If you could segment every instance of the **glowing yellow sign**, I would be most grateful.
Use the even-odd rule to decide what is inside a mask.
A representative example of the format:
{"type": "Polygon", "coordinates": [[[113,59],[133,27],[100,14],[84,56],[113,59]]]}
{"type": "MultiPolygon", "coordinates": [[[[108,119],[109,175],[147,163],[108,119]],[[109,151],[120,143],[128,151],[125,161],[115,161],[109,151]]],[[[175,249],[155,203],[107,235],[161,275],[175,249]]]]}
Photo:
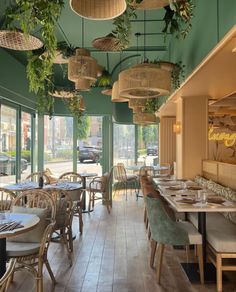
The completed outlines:
{"type": "Polygon", "coordinates": [[[234,145],[236,141],[236,133],[227,133],[223,132],[217,133],[213,133],[214,129],[212,128],[209,129],[208,138],[209,140],[220,141],[224,141],[224,143],[226,147],[230,147],[234,145]]]}

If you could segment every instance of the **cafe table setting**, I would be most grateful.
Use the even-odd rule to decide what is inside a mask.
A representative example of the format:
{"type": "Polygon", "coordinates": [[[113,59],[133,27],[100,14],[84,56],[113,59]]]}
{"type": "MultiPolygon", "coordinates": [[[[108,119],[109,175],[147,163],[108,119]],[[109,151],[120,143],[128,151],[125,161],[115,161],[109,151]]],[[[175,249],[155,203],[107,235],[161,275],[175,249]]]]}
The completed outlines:
{"type": "Polygon", "coordinates": [[[35,215],[31,214],[16,213],[6,212],[0,212],[0,277],[2,277],[6,270],[6,262],[7,258],[6,253],[6,239],[26,232],[34,228],[39,222],[39,217],[35,215]]]}
{"type": "MultiPolygon", "coordinates": [[[[164,185],[160,184],[159,181],[155,180],[155,183],[160,193],[176,212],[186,213],[197,213],[198,223],[198,230],[202,235],[203,255],[204,271],[205,277],[210,274],[208,271],[208,267],[206,259],[206,213],[225,212],[236,212],[236,203],[228,200],[218,195],[211,190],[205,188],[192,181],[176,182],[176,185],[171,184],[170,182],[164,185]]],[[[187,275],[191,277],[193,275],[188,275],[187,269],[186,271],[187,275]]]]}

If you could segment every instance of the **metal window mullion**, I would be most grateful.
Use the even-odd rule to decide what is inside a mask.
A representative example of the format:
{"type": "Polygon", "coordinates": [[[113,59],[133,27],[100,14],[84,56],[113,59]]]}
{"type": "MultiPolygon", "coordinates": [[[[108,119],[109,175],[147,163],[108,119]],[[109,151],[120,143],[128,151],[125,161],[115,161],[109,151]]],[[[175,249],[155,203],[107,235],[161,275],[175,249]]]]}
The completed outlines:
{"type": "Polygon", "coordinates": [[[21,128],[22,121],[21,116],[21,108],[17,109],[16,110],[16,170],[16,183],[21,177],[21,131],[22,133],[21,128]]]}
{"type": "Polygon", "coordinates": [[[77,172],[77,155],[78,157],[77,150],[77,144],[78,128],[78,121],[77,117],[73,117],[73,171],[76,172],[77,172]]]}
{"type": "Polygon", "coordinates": [[[35,157],[36,151],[35,151],[36,149],[36,133],[35,129],[36,121],[35,123],[36,116],[34,112],[32,115],[31,113],[31,172],[37,171],[36,170],[36,155],[35,157]]]}

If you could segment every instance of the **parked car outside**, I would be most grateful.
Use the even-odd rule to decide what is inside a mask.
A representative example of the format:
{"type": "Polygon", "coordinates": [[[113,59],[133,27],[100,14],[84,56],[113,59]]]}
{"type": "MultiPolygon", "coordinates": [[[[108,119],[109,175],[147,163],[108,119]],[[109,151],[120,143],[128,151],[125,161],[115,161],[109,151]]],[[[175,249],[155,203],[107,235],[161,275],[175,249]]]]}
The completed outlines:
{"type": "Polygon", "coordinates": [[[99,162],[102,156],[102,149],[91,146],[86,146],[82,148],[77,147],[77,149],[79,152],[79,160],[82,164],[85,160],[91,161],[97,163],[99,162]]]}
{"type": "MultiPolygon", "coordinates": [[[[0,173],[8,175],[14,175],[16,172],[16,158],[5,153],[0,153],[0,173]]],[[[21,159],[20,167],[22,172],[27,169],[28,163],[26,159],[21,159]]]]}
{"type": "Polygon", "coordinates": [[[147,149],[147,155],[151,155],[156,156],[158,155],[157,146],[155,145],[151,146],[148,146],[147,149]]]}

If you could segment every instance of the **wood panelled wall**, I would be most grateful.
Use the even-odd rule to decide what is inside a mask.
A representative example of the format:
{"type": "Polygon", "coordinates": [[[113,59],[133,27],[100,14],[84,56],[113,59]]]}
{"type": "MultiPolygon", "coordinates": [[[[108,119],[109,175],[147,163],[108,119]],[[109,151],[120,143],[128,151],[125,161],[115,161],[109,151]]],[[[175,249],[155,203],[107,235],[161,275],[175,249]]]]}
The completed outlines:
{"type": "Polygon", "coordinates": [[[161,117],[160,124],[160,128],[159,145],[160,149],[159,151],[160,159],[160,163],[170,163],[172,166],[176,159],[176,135],[173,131],[173,126],[176,122],[176,118],[174,117],[161,117]]]}
{"type": "Polygon", "coordinates": [[[231,164],[220,162],[207,160],[203,160],[202,167],[202,172],[203,176],[209,179],[211,179],[225,186],[231,187],[232,188],[236,190],[236,164],[231,164]]]}

